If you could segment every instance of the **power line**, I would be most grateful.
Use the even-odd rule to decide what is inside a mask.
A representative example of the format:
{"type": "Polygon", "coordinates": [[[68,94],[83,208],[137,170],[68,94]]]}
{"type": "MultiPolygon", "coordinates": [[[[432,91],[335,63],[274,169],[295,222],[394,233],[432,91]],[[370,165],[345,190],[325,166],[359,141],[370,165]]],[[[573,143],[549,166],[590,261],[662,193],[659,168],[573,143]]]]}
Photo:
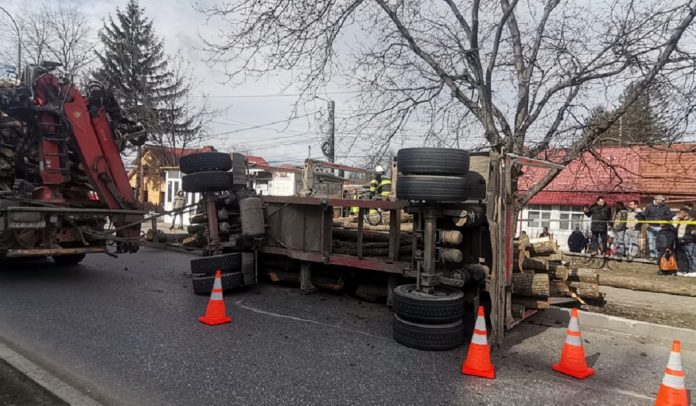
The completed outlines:
{"type": "Polygon", "coordinates": [[[317,111],[291,118],[258,125],[253,126],[219,133],[210,134],[211,137],[222,135],[225,135],[237,133],[244,131],[261,128],[262,127],[266,127],[270,125],[278,124],[287,122],[301,118],[307,117],[311,115],[316,113],[317,111]]]}
{"type": "MultiPolygon", "coordinates": [[[[199,95],[194,97],[222,98],[272,98],[291,97],[295,97],[304,96],[307,94],[298,93],[294,94],[271,94],[249,95],[199,95]]],[[[362,93],[359,91],[338,91],[334,92],[327,92],[321,93],[324,95],[353,94],[357,94],[362,93]]]]}

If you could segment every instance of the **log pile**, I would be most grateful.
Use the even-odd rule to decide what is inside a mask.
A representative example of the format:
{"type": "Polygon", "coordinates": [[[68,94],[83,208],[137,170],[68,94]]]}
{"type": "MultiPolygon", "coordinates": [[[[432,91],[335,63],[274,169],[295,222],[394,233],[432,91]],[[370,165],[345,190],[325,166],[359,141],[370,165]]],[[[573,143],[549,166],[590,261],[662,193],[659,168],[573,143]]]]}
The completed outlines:
{"type": "Polygon", "coordinates": [[[551,298],[571,298],[586,306],[589,302],[594,305],[600,305],[604,303],[604,295],[599,290],[599,276],[593,269],[571,267],[570,263],[564,260],[558,249],[557,242],[550,238],[529,239],[522,236],[514,245],[515,264],[512,279],[512,302],[517,313],[519,306],[523,306],[527,309],[547,309],[550,305],[551,298]]]}
{"type": "MultiPolygon", "coordinates": [[[[389,257],[389,233],[372,228],[363,230],[362,254],[366,257],[389,257]]],[[[332,253],[346,255],[357,256],[358,252],[357,237],[358,239],[358,231],[351,228],[338,228],[334,227],[332,231],[332,253]]],[[[412,243],[411,234],[401,233],[399,245],[399,254],[405,257],[409,256],[412,252],[412,243]]]]}

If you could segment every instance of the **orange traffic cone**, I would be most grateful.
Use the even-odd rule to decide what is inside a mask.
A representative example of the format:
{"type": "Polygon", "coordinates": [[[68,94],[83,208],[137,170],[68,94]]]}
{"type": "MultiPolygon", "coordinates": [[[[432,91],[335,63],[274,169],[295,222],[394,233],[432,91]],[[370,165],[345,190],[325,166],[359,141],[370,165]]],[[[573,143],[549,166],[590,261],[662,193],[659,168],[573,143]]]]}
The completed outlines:
{"type": "Polygon", "coordinates": [[[685,388],[685,375],[682,369],[681,355],[680,350],[680,340],[673,340],[672,349],[662,382],[655,402],[655,406],[688,406],[688,401],[687,391],[685,388]]]}
{"type": "Polygon", "coordinates": [[[223,299],[221,276],[221,272],[218,268],[216,271],[213,288],[211,294],[207,307],[206,314],[203,316],[199,317],[199,321],[205,324],[212,325],[224,324],[232,321],[231,317],[227,316],[225,310],[225,305],[223,299]]]}
{"type": "Polygon", "coordinates": [[[476,376],[491,379],[495,379],[495,371],[490,358],[490,348],[487,341],[487,335],[485,318],[483,306],[479,306],[478,313],[471,341],[466,359],[462,366],[461,370],[462,374],[476,376]]]}
{"type": "Polygon", "coordinates": [[[576,308],[573,308],[565,342],[562,351],[560,362],[551,366],[554,370],[578,379],[584,379],[594,374],[594,370],[588,367],[586,363],[578,319],[578,312],[576,308]]]}

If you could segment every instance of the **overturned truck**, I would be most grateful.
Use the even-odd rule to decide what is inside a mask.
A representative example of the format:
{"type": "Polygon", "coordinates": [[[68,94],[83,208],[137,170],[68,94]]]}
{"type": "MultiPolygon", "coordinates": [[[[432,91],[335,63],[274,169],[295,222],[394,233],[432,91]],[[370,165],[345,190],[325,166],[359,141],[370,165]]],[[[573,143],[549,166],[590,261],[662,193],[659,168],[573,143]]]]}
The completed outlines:
{"type": "MultiPolygon", "coordinates": [[[[474,154],[464,150],[436,148],[410,148],[400,150],[392,170],[392,183],[396,193],[395,200],[353,200],[331,194],[328,188],[311,187],[307,179],[323,165],[307,161],[304,175],[305,183],[301,196],[255,196],[247,184],[244,156],[230,160],[225,154],[204,153],[182,158],[183,188],[188,192],[204,192],[204,220],[209,240],[204,257],[192,260],[191,269],[195,293],[208,294],[216,267],[223,271],[223,287],[231,289],[255,284],[260,275],[276,282],[295,282],[306,292],[319,288],[384,297],[394,311],[393,330],[395,340],[408,346],[425,350],[444,350],[459,346],[465,339],[465,318],[481,304],[485,305],[492,329],[494,342],[501,342],[505,330],[538,310],[537,303],[512,306],[514,212],[506,207],[512,201],[511,170],[514,165],[542,165],[546,164],[494,151],[474,154]],[[369,212],[385,213],[385,225],[368,226],[369,212]],[[348,212],[355,213],[351,220],[335,218],[348,212]]],[[[323,163],[324,167],[336,170],[347,169],[332,163],[323,163]]]]}

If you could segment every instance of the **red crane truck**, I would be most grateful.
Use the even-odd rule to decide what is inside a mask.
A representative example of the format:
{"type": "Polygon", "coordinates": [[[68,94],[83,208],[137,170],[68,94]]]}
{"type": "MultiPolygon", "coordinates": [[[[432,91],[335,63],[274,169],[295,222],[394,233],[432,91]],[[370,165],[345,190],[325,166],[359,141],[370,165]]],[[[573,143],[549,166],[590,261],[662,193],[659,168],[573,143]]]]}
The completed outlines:
{"type": "Polygon", "coordinates": [[[145,132],[143,126],[127,118],[119,106],[112,92],[97,82],[90,83],[84,96],[69,79],[56,73],[58,64],[46,63],[27,67],[19,83],[5,82],[0,88],[0,258],[52,257],[57,264],[72,264],[81,261],[87,253],[107,252],[109,244],[115,242],[115,252],[137,252],[143,214],[136,200],[120,155],[129,141],[135,145],[145,143],[145,132]]]}

